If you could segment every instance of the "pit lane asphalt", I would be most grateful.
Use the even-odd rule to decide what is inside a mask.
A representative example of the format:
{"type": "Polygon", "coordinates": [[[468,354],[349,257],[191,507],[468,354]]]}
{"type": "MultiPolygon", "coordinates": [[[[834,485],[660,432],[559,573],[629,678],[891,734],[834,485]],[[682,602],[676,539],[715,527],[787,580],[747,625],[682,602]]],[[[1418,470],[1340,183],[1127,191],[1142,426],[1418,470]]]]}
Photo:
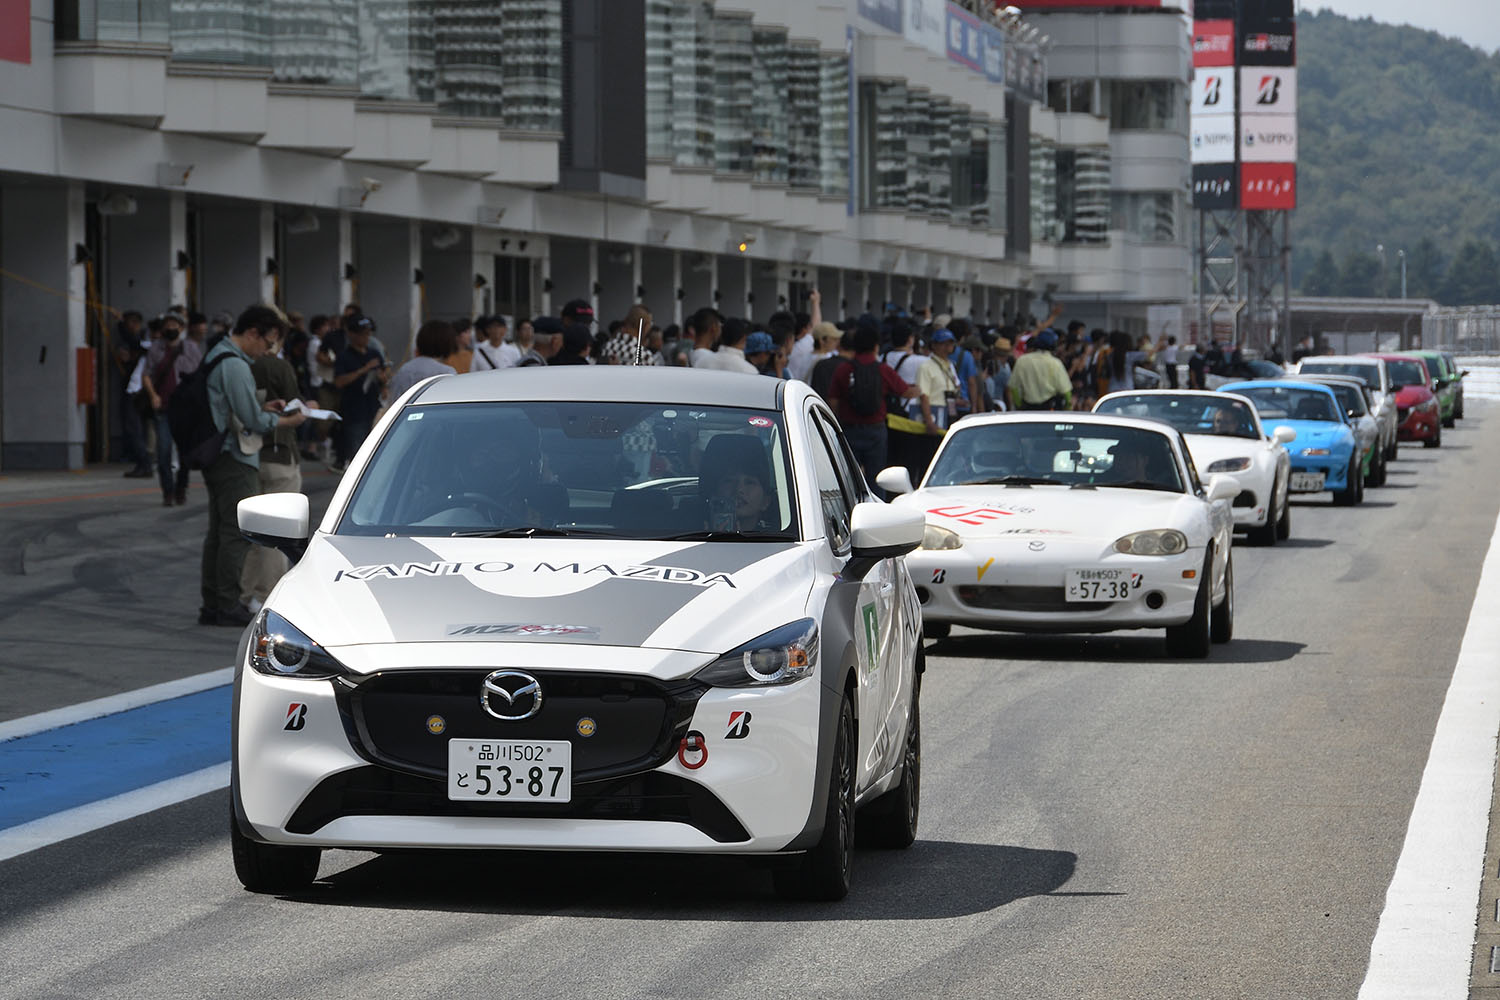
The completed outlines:
{"type": "MultiPolygon", "coordinates": [[[[0,864],[0,997],[276,996],[757,997],[1352,997],[1359,987],[1496,518],[1500,407],[1474,405],[1438,451],[1404,446],[1387,488],[1369,491],[1363,508],[1331,508],[1325,496],[1295,505],[1292,542],[1268,550],[1236,544],[1237,638],[1205,662],[1165,660],[1158,632],[1087,638],[964,633],[931,646],[923,696],[924,762],[921,838],[911,852],[859,852],[851,898],[830,907],[778,902],[763,871],[737,862],[565,856],[326,854],[319,884],[294,898],[256,897],[239,889],[227,857],[227,795],[210,794],[0,864]]],[[[193,625],[203,493],[188,508],[156,508],[153,494],[7,506],[58,492],[0,481],[0,720],[226,665],[235,632],[193,625]]],[[[331,479],[313,475],[309,491],[326,498],[331,479]]]]}

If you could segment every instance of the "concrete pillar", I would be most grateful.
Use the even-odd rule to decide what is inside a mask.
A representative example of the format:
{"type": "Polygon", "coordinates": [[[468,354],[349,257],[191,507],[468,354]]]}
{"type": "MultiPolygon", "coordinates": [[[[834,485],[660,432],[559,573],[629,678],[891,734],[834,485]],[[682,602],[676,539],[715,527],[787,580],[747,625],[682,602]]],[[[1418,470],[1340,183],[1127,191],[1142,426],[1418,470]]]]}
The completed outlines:
{"type": "Polygon", "coordinates": [[[494,253],[480,247],[479,242],[471,232],[469,243],[469,256],[466,277],[470,291],[469,308],[468,315],[471,319],[492,312],[493,292],[492,283],[495,269],[494,265],[495,257],[494,253]]]}
{"type": "Polygon", "coordinates": [[[835,323],[843,318],[844,310],[842,303],[845,294],[844,271],[840,268],[823,267],[815,269],[813,285],[820,293],[822,318],[835,323]]]}
{"type": "Polygon", "coordinates": [[[281,292],[288,309],[302,312],[307,317],[318,314],[339,316],[344,303],[351,299],[342,276],[343,263],[351,258],[340,251],[340,221],[337,215],[304,211],[294,213],[284,226],[281,263],[281,292]]]}
{"type": "Polygon", "coordinates": [[[555,238],[550,240],[550,277],[553,286],[550,296],[549,315],[557,315],[567,302],[576,298],[593,299],[592,289],[596,274],[592,243],[574,239],[555,238]]]}
{"type": "Polygon", "coordinates": [[[358,299],[359,282],[357,274],[358,265],[356,257],[353,220],[350,212],[340,210],[337,221],[338,259],[337,271],[339,283],[339,294],[334,313],[341,313],[344,306],[358,299]]]}
{"type": "Polygon", "coordinates": [[[403,362],[415,355],[415,336],[425,318],[424,285],[416,279],[423,273],[422,225],[418,219],[408,219],[407,224],[407,244],[408,248],[407,271],[407,286],[409,293],[405,349],[398,360],[403,362]]]}
{"type": "Polygon", "coordinates": [[[168,194],[168,218],[169,240],[167,262],[170,286],[169,301],[174,304],[187,304],[187,268],[178,266],[179,256],[186,254],[187,242],[187,209],[186,192],[174,191],[168,194]]]}
{"type": "Polygon", "coordinates": [[[148,319],[165,311],[169,305],[180,301],[173,297],[173,270],[171,252],[171,219],[168,199],[153,192],[132,194],[137,206],[135,214],[103,216],[102,221],[103,237],[98,271],[99,293],[107,305],[117,310],[137,309],[148,319]]]}
{"type": "Polygon", "coordinates": [[[600,312],[600,291],[599,247],[596,241],[591,240],[586,243],[587,287],[583,296],[590,301],[594,313],[596,330],[607,321],[601,321],[600,312]]]}
{"type": "Polygon", "coordinates": [[[0,304],[0,469],[80,469],[84,464],[88,409],[76,402],[79,387],[74,354],[86,344],[86,268],[74,262],[74,247],[85,242],[85,196],[82,182],[52,185],[0,186],[0,215],[6,223],[0,234],[0,266],[24,280],[7,280],[0,304]]]}
{"type": "Polygon", "coordinates": [[[783,284],[779,279],[777,262],[764,260],[746,260],[750,273],[750,296],[752,301],[747,309],[746,316],[764,322],[776,311],[783,308],[781,301],[783,284]]]}
{"type": "Polygon", "coordinates": [[[478,292],[490,290],[487,283],[483,289],[474,289],[474,274],[484,274],[488,283],[493,277],[493,255],[476,253],[471,232],[448,226],[426,227],[422,233],[421,264],[425,289],[425,308],[420,322],[437,319],[450,322],[461,317],[474,317],[490,310],[476,310],[475,298],[478,292]],[[451,242],[455,230],[461,237],[457,243],[451,242]]]}
{"type": "Polygon", "coordinates": [[[684,317],[704,307],[719,307],[713,294],[717,288],[717,256],[707,253],[688,252],[681,257],[682,272],[679,287],[683,290],[682,307],[684,317]]]}
{"type": "Polygon", "coordinates": [[[257,272],[260,276],[260,303],[283,305],[278,294],[280,287],[279,275],[280,263],[277,259],[276,244],[277,221],[274,204],[262,202],[258,207],[258,251],[257,272]],[[273,274],[273,269],[279,273],[273,274]]]}
{"type": "Polygon", "coordinates": [[[684,296],[682,255],[680,251],[674,250],[670,252],[671,258],[671,272],[670,291],[672,306],[672,322],[680,327],[685,317],[684,310],[684,296]]]}
{"type": "Polygon", "coordinates": [[[205,205],[199,210],[205,239],[200,241],[198,255],[198,283],[200,308],[208,315],[224,310],[237,316],[247,307],[263,301],[262,277],[265,256],[261,251],[261,214],[258,206],[249,203],[205,205]]]}

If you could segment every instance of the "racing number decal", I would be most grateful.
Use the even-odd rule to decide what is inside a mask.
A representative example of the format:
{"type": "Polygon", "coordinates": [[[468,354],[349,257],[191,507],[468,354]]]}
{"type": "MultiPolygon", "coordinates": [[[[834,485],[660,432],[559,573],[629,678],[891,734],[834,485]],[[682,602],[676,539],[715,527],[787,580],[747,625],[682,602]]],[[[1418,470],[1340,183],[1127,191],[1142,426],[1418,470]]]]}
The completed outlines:
{"type": "Polygon", "coordinates": [[[878,637],[878,612],[875,604],[871,603],[863,606],[862,611],[862,616],[871,672],[877,669],[879,662],[877,657],[878,637]]]}
{"type": "Polygon", "coordinates": [[[746,711],[731,712],[725,739],[730,740],[744,739],[748,737],[750,730],[751,713],[746,711]]]}
{"type": "Polygon", "coordinates": [[[302,703],[289,703],[286,720],[284,727],[284,731],[299,731],[304,728],[308,705],[302,703]]]}

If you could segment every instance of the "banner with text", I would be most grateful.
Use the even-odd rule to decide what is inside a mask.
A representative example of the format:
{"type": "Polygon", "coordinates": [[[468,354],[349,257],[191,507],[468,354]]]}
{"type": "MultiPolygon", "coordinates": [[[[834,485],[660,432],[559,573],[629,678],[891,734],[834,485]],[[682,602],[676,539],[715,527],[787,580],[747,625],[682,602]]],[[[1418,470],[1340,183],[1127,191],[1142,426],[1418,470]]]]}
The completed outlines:
{"type": "Polygon", "coordinates": [[[1290,210],[1296,207],[1296,165],[1292,163],[1243,163],[1240,167],[1240,207],[1247,210],[1290,210]]]}
{"type": "Polygon", "coordinates": [[[1231,211],[1237,208],[1237,165],[1232,161],[1227,163],[1197,164],[1192,165],[1192,201],[1195,209],[1209,211],[1231,211]]]}
{"type": "Polygon", "coordinates": [[[1194,67],[1215,66],[1233,66],[1235,62],[1235,25],[1233,19],[1195,20],[1193,27],[1193,63],[1194,67]]]}

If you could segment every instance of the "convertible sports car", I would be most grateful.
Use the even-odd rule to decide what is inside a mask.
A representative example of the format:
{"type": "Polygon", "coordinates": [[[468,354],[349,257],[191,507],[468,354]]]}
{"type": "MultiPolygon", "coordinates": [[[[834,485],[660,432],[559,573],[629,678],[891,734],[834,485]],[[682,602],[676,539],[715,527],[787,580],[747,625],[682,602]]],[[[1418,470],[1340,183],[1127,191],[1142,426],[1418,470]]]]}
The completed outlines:
{"type": "Polygon", "coordinates": [[[1291,469],[1290,492],[1296,494],[1332,491],[1335,505],[1355,505],[1363,500],[1364,475],[1355,432],[1333,390],[1326,385],[1287,379],[1274,381],[1238,383],[1224,386],[1221,391],[1239,394],[1253,403],[1263,421],[1290,427],[1296,432],[1295,445],[1289,449],[1291,469]]]}
{"type": "Polygon", "coordinates": [[[892,504],[924,513],[927,527],[921,550],[906,557],[922,604],[924,629],[931,638],[946,635],[952,624],[1025,632],[1100,632],[1124,629],[1165,628],[1168,653],[1186,657],[1207,657],[1211,642],[1229,642],[1233,629],[1232,518],[1228,501],[1241,491],[1234,476],[1216,475],[1201,483],[1181,433],[1159,421],[1090,413],[1015,412],[966,417],[949,430],[920,488],[913,491],[905,469],[888,469],[877,478],[884,489],[901,495],[892,504]]]}
{"type": "Polygon", "coordinates": [[[1093,412],[1156,419],[1169,423],[1184,434],[1194,464],[1206,474],[1232,473],[1242,486],[1232,505],[1235,529],[1245,531],[1256,544],[1271,545],[1290,536],[1291,507],[1286,500],[1291,467],[1286,445],[1296,439],[1293,429],[1279,426],[1267,435],[1253,406],[1247,398],[1221,392],[1180,390],[1164,390],[1148,392],[1119,392],[1098,400],[1093,412]]]}
{"type": "Polygon", "coordinates": [[[1297,376],[1298,380],[1325,385],[1334,391],[1355,434],[1365,486],[1378,487],[1385,485],[1388,475],[1387,463],[1383,452],[1379,447],[1379,428],[1373,408],[1373,398],[1367,385],[1358,377],[1335,375],[1308,374],[1297,376]]]}
{"type": "Polygon", "coordinates": [[[1379,357],[1354,355],[1350,356],[1317,356],[1305,358],[1298,366],[1298,373],[1338,375],[1346,375],[1360,378],[1370,390],[1374,406],[1373,412],[1379,431],[1379,446],[1386,462],[1397,460],[1400,436],[1398,432],[1399,418],[1395,387],[1386,361],[1379,357]]]}
{"type": "Polygon", "coordinates": [[[425,380],[396,401],[355,458],[315,531],[304,494],[262,494],[239,505],[239,526],[255,539],[301,555],[243,638],[234,685],[231,842],[237,875],[251,891],[290,891],[315,879],[321,849],[500,848],[776,855],[775,883],[787,895],[833,900],[848,892],[856,825],[878,845],[905,847],[915,838],[919,800],[920,607],[901,557],[922,541],[924,517],[874,500],[827,405],[803,383],[661,368],[515,369],[425,380]]]}

